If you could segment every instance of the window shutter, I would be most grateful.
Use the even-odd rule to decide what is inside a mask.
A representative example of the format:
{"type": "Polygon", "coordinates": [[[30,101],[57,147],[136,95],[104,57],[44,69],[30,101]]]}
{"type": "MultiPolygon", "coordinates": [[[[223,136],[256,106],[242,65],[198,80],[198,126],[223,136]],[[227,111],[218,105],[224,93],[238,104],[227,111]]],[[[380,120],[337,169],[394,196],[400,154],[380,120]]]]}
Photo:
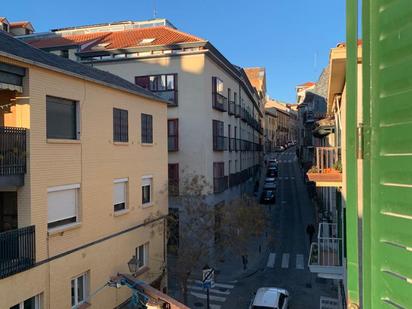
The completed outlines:
{"type": "Polygon", "coordinates": [[[123,142],[127,142],[128,140],[128,111],[126,110],[121,110],[120,118],[121,136],[121,141],[123,142]]]}
{"type": "Polygon", "coordinates": [[[77,189],[70,189],[68,190],[56,191],[52,192],[48,192],[48,221],[49,223],[58,221],[70,218],[76,217],[77,193],[77,189]]]}
{"type": "Polygon", "coordinates": [[[212,77],[212,87],[213,93],[216,93],[217,91],[217,79],[216,77],[212,77]]]}
{"type": "Polygon", "coordinates": [[[147,124],[148,130],[147,135],[148,133],[148,143],[152,143],[153,141],[153,119],[152,115],[147,115],[147,119],[148,123],[147,124]]]}
{"type": "Polygon", "coordinates": [[[114,205],[118,204],[125,203],[126,197],[125,199],[126,193],[126,182],[120,182],[118,183],[114,183],[113,198],[113,203],[114,205]]]}

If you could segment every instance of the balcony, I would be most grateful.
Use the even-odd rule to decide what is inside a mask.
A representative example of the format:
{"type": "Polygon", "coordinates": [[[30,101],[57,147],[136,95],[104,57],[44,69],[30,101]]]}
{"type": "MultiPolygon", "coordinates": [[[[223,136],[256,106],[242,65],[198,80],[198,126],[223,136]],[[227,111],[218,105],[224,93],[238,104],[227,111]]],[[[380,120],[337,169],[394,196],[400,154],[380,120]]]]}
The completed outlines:
{"type": "Polygon", "coordinates": [[[316,147],[315,152],[315,164],[308,170],[307,175],[309,180],[315,182],[318,187],[342,187],[342,174],[341,155],[340,148],[336,147],[316,147]]]}
{"type": "Polygon", "coordinates": [[[0,187],[21,186],[24,184],[24,175],[26,172],[26,129],[22,128],[8,127],[0,127],[0,187]]]}
{"type": "Polygon", "coordinates": [[[228,187],[228,176],[223,176],[219,177],[214,177],[213,182],[214,193],[221,193],[225,191],[228,187]]]}
{"type": "Polygon", "coordinates": [[[235,151],[236,139],[234,138],[229,138],[229,150],[230,152],[235,151]]]}
{"type": "Polygon", "coordinates": [[[320,223],[319,226],[318,237],[318,241],[311,244],[308,266],[311,272],[317,273],[319,277],[334,279],[342,279],[344,273],[342,252],[343,244],[343,240],[338,235],[338,226],[334,223],[320,223]]]}
{"type": "Polygon", "coordinates": [[[10,276],[28,269],[34,266],[35,262],[35,226],[29,226],[23,228],[11,230],[0,233],[0,279],[10,276]]]}
{"type": "Polygon", "coordinates": [[[213,93],[213,108],[220,111],[225,112],[227,111],[227,98],[222,95],[218,93],[213,93]]]}
{"type": "Polygon", "coordinates": [[[239,104],[235,104],[235,117],[237,118],[241,117],[241,106],[239,104]]]}
{"type": "Polygon", "coordinates": [[[214,135],[213,138],[213,150],[216,151],[224,151],[228,149],[228,138],[223,136],[218,136],[214,135]]]}
{"type": "Polygon", "coordinates": [[[235,115],[235,103],[234,101],[230,101],[228,107],[228,114],[231,115],[235,115]]]}

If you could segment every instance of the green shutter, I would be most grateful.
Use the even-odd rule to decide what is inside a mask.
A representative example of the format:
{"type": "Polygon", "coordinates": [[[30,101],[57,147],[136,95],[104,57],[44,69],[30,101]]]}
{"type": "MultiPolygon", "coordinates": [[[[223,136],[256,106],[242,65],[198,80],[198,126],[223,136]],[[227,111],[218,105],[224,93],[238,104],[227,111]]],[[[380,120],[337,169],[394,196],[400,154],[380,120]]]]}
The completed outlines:
{"type": "Polygon", "coordinates": [[[411,0],[364,0],[363,31],[364,44],[363,65],[364,84],[363,107],[366,132],[365,141],[364,189],[363,248],[363,286],[364,308],[411,308],[412,304],[412,99],[412,5],[411,0]]]}

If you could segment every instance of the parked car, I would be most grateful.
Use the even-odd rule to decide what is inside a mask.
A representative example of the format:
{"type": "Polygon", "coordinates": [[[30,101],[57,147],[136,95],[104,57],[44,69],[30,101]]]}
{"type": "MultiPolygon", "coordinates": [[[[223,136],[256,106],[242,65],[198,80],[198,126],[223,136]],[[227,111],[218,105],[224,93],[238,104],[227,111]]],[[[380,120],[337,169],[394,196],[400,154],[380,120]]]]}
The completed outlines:
{"type": "Polygon", "coordinates": [[[272,167],[268,169],[266,175],[268,177],[274,178],[278,177],[278,171],[277,167],[272,167]]]}
{"type": "Polygon", "coordinates": [[[268,190],[263,190],[261,195],[260,202],[262,204],[270,204],[275,203],[276,197],[276,191],[272,189],[266,189],[268,190]]]}
{"type": "Polygon", "coordinates": [[[283,146],[275,146],[274,150],[276,151],[274,152],[281,152],[285,149],[284,148],[283,146]]]}
{"type": "Polygon", "coordinates": [[[263,188],[263,190],[276,190],[277,186],[276,182],[265,182],[263,188]]]}
{"type": "Polygon", "coordinates": [[[274,177],[266,177],[265,179],[265,183],[275,183],[276,182],[276,178],[274,177]]]}
{"type": "Polygon", "coordinates": [[[268,166],[269,168],[273,167],[277,167],[278,165],[278,161],[275,159],[270,160],[268,162],[268,166]]]}
{"type": "Polygon", "coordinates": [[[270,287],[263,287],[258,289],[248,309],[284,309],[288,308],[289,298],[289,294],[287,290],[278,288],[270,287]]]}

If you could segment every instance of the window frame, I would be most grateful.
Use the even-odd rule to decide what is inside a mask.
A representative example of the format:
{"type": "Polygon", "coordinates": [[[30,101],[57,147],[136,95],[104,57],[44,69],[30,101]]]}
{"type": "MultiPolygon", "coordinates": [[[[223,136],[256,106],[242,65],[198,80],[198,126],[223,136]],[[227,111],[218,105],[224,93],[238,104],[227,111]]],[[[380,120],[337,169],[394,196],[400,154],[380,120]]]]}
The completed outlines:
{"type": "Polygon", "coordinates": [[[169,163],[168,166],[168,190],[169,196],[179,196],[180,177],[179,168],[179,163],[169,163]],[[175,171],[173,176],[177,176],[175,177],[170,177],[171,175],[171,170],[175,171]]]}
{"type": "Polygon", "coordinates": [[[129,133],[128,135],[129,130],[128,111],[128,110],[120,108],[114,107],[113,108],[113,116],[112,120],[113,124],[113,142],[116,143],[128,143],[129,139],[129,133]],[[120,122],[117,125],[116,121],[120,122]]]}
{"type": "Polygon", "coordinates": [[[177,118],[171,118],[173,119],[168,119],[168,151],[170,152],[174,152],[179,151],[179,119],[177,118]],[[175,127],[175,134],[171,134],[169,128],[169,123],[174,123],[175,127]],[[169,139],[172,139],[174,143],[177,146],[174,148],[170,148],[169,145],[169,139]]]}
{"type": "MultiPolygon", "coordinates": [[[[178,73],[166,73],[164,74],[155,74],[149,75],[135,76],[135,84],[154,93],[170,92],[174,92],[173,100],[167,100],[173,105],[178,105],[178,73]],[[159,89],[159,80],[162,80],[163,76],[165,80],[165,89],[159,89]],[[168,86],[169,82],[169,78],[173,78],[173,85],[170,89],[168,86]],[[151,80],[152,78],[157,80],[153,88],[151,80]],[[139,80],[148,79],[144,82],[139,81],[139,80]]],[[[159,96],[163,98],[160,94],[159,96]]]]}
{"type": "MultiPolygon", "coordinates": [[[[71,304],[71,308],[74,309],[78,308],[78,306],[83,304],[87,302],[89,295],[89,272],[87,271],[77,276],[72,278],[70,282],[70,287],[72,287],[73,280],[74,282],[74,296],[75,304],[73,305],[72,301],[71,304]],[[79,301],[78,296],[78,280],[79,278],[83,278],[83,300],[79,301]]],[[[71,297],[73,297],[72,293],[71,292],[71,297]]]]}
{"type": "Polygon", "coordinates": [[[150,145],[154,144],[153,143],[153,119],[153,115],[144,113],[141,113],[141,144],[150,145]],[[150,119],[151,119],[150,124],[150,137],[148,134],[148,124],[147,120],[150,119]]]}
{"type": "Polygon", "coordinates": [[[149,175],[145,176],[142,176],[141,179],[141,201],[142,207],[149,207],[153,205],[153,176],[149,175]],[[149,186],[149,199],[146,203],[144,199],[145,197],[145,195],[144,188],[148,186],[149,186]],[[149,184],[145,184],[145,183],[148,179],[150,182],[149,184]]]}
{"type": "Polygon", "coordinates": [[[18,306],[18,308],[16,309],[24,309],[24,303],[29,300],[33,298],[34,298],[35,304],[35,308],[33,309],[41,309],[43,308],[42,297],[42,293],[34,296],[30,297],[23,301],[9,308],[12,309],[14,307],[18,306]]]}
{"type": "MultiPolygon", "coordinates": [[[[47,190],[48,195],[50,194],[48,193],[67,191],[71,190],[75,190],[75,203],[74,207],[75,215],[75,219],[73,222],[72,218],[74,217],[57,220],[58,221],[49,222],[49,217],[47,221],[48,231],[53,231],[51,230],[63,228],[74,224],[80,223],[79,213],[81,212],[79,211],[80,205],[80,184],[70,184],[72,185],[68,185],[49,187],[47,190]]],[[[48,205],[48,212],[49,210],[49,203],[48,205]]]]}
{"type": "Polygon", "coordinates": [[[80,127],[81,122],[80,119],[80,106],[79,101],[71,99],[64,98],[51,95],[46,95],[46,138],[48,139],[65,140],[80,140],[80,136],[81,132],[80,127]],[[73,137],[68,137],[53,135],[55,136],[49,136],[49,124],[48,117],[49,119],[48,112],[48,107],[49,103],[58,104],[64,104],[69,105],[73,104],[74,106],[74,113],[75,119],[71,120],[75,123],[71,123],[74,127],[73,137]],[[53,100],[54,101],[49,101],[49,100],[53,100]]]}
{"type": "Polygon", "coordinates": [[[142,265],[138,265],[138,272],[146,267],[149,267],[149,242],[147,242],[135,248],[135,255],[136,259],[140,262],[140,248],[144,249],[143,250],[143,261],[142,265]]]}
{"type": "Polygon", "coordinates": [[[118,213],[124,211],[128,209],[128,196],[129,188],[128,183],[129,185],[129,179],[127,178],[119,178],[113,180],[113,203],[112,201],[113,209],[114,213],[118,213]],[[115,191],[116,185],[121,184],[119,183],[124,184],[124,202],[115,204],[114,198],[115,196],[115,191]],[[116,210],[116,205],[122,205],[120,204],[124,204],[124,207],[116,210]]]}

